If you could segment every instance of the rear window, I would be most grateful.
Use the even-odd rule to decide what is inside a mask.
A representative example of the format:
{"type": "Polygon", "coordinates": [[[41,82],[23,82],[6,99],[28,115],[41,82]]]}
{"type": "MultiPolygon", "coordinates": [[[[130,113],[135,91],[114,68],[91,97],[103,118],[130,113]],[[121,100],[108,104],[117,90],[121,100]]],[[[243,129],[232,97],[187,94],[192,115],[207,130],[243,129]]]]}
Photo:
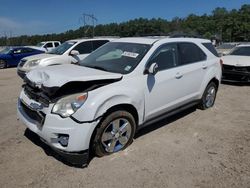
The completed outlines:
{"type": "Polygon", "coordinates": [[[206,47],[209,51],[217,57],[219,57],[219,56],[216,50],[212,44],[213,43],[202,43],[202,45],[206,47]]]}

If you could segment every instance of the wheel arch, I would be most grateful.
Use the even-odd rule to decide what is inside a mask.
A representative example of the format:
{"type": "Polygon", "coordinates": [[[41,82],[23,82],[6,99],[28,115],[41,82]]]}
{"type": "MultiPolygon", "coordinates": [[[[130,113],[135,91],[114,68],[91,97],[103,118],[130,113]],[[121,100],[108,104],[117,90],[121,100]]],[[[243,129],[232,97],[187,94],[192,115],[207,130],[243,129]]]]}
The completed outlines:
{"type": "Polygon", "coordinates": [[[92,133],[91,138],[89,143],[89,147],[91,151],[93,149],[92,146],[94,139],[95,136],[97,132],[97,130],[100,126],[105,117],[106,117],[113,112],[120,110],[124,110],[130,113],[134,117],[136,125],[136,129],[137,129],[139,121],[139,116],[136,108],[131,104],[125,103],[121,103],[123,104],[118,104],[111,107],[104,113],[101,119],[98,124],[95,128],[93,132],[92,133]]]}
{"type": "Polygon", "coordinates": [[[215,76],[214,78],[213,78],[209,81],[207,85],[208,85],[212,82],[214,82],[216,85],[218,89],[220,82],[215,76]]]}

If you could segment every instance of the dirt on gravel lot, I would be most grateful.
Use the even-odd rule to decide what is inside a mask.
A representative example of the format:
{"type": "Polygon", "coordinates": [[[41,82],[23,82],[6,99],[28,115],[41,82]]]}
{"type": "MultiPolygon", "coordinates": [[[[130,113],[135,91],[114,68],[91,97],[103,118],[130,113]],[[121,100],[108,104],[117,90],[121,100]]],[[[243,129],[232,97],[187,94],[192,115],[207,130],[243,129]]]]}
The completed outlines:
{"type": "Polygon", "coordinates": [[[216,102],[214,107],[205,111],[191,109],[141,130],[137,135],[133,143],[125,150],[110,156],[100,158],[94,157],[87,168],[76,168],[63,163],[54,156],[49,155],[49,149],[44,148],[31,136],[24,135],[26,128],[16,117],[16,105],[18,96],[21,89],[22,81],[16,74],[16,68],[0,70],[0,108],[0,187],[72,187],[161,187],[250,187],[250,86],[221,85],[218,93],[216,102]]]}

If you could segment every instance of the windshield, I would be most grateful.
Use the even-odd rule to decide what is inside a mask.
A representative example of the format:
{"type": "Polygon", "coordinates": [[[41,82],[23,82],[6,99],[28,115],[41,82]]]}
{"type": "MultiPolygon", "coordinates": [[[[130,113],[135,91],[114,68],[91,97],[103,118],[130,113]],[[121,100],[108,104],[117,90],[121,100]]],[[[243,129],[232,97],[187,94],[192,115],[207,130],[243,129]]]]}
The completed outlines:
{"type": "Polygon", "coordinates": [[[241,47],[243,46],[239,47],[237,47],[231,51],[229,55],[245,56],[250,56],[250,46],[241,47]]]}
{"type": "Polygon", "coordinates": [[[126,74],[134,70],[144,56],[146,54],[150,47],[150,45],[144,44],[129,43],[119,42],[109,42],[92,53],[83,60],[80,63],[81,66],[84,66],[102,70],[110,72],[125,74],[126,74]]]}
{"type": "Polygon", "coordinates": [[[218,45],[217,49],[231,49],[235,47],[237,45],[235,44],[223,44],[219,46],[218,45]]]}
{"type": "Polygon", "coordinates": [[[7,47],[5,48],[1,51],[0,52],[2,54],[9,54],[11,52],[11,48],[7,47]]]}
{"type": "Polygon", "coordinates": [[[46,42],[41,42],[36,45],[38,47],[42,47],[45,43],[46,42]]]}
{"type": "Polygon", "coordinates": [[[50,54],[54,54],[61,55],[65,52],[77,42],[67,41],[63,43],[57,47],[53,49],[48,53],[50,54]]]}

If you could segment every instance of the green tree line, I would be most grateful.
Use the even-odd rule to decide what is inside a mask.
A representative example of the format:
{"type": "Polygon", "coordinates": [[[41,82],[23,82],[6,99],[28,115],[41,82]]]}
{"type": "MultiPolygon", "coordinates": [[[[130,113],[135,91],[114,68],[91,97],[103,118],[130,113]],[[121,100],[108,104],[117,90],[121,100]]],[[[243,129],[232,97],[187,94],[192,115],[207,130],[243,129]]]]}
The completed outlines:
{"type": "MultiPolygon", "coordinates": [[[[210,15],[205,14],[200,16],[191,14],[185,18],[174,17],[171,21],[160,18],[154,19],[156,18],[150,19],[140,18],[121,23],[99,24],[94,27],[94,36],[116,36],[125,37],[149,35],[166,35],[182,33],[199,36],[205,38],[211,39],[212,37],[216,37],[224,42],[245,41],[250,41],[250,5],[241,5],[241,8],[237,10],[236,9],[228,10],[224,8],[215,8],[210,15]]],[[[54,40],[58,40],[62,42],[71,39],[86,37],[93,37],[92,26],[85,26],[75,30],[71,30],[58,34],[34,35],[30,36],[24,35],[10,38],[4,37],[0,37],[0,45],[33,45],[41,41],[54,40]]]]}

